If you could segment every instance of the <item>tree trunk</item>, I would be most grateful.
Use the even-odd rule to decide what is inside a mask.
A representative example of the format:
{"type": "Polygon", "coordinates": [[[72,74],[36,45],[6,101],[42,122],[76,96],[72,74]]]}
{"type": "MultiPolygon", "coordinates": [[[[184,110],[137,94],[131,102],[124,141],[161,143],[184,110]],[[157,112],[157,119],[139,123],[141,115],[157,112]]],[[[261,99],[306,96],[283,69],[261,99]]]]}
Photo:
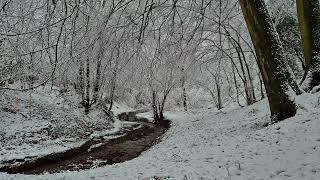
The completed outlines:
{"type": "Polygon", "coordinates": [[[260,71],[258,75],[260,87],[261,99],[262,101],[265,97],[263,89],[263,81],[261,77],[261,74],[260,71]]]}
{"type": "Polygon", "coordinates": [[[85,103],[85,113],[88,113],[90,108],[90,61],[88,57],[86,60],[86,88],[85,103]]]}
{"type": "Polygon", "coordinates": [[[187,100],[186,89],[187,88],[183,87],[183,103],[184,111],[187,111],[187,100]]]}
{"type": "Polygon", "coordinates": [[[85,88],[84,73],[84,63],[82,59],[80,59],[79,72],[78,70],[79,76],[79,85],[82,101],[81,103],[84,107],[85,105],[85,88]]]}
{"type": "Polygon", "coordinates": [[[157,95],[156,91],[153,90],[152,93],[152,105],[154,120],[156,124],[160,124],[160,118],[158,110],[157,95]]]}
{"type": "Polygon", "coordinates": [[[98,100],[99,93],[101,88],[101,65],[104,52],[104,44],[102,38],[102,33],[100,32],[98,36],[99,46],[99,50],[97,56],[96,72],[96,76],[94,84],[93,93],[92,103],[90,104],[96,103],[98,100]]]}
{"type": "Polygon", "coordinates": [[[162,124],[164,119],[164,115],[163,115],[165,103],[168,95],[168,93],[164,92],[164,95],[162,100],[160,102],[159,100],[157,92],[154,89],[152,92],[152,103],[153,115],[155,123],[155,124],[160,125],[162,124]]]}
{"type": "Polygon", "coordinates": [[[236,77],[235,68],[235,67],[232,63],[232,68],[233,78],[236,90],[236,96],[237,102],[240,107],[243,107],[243,105],[241,105],[239,98],[239,92],[238,85],[236,77]]]}
{"type": "Polygon", "coordinates": [[[316,86],[320,85],[320,7],[319,0],[296,0],[298,16],[299,23],[299,27],[303,44],[303,50],[304,50],[306,78],[302,86],[306,91],[310,91],[316,86]]]}
{"type": "Polygon", "coordinates": [[[256,102],[255,91],[254,93],[253,83],[253,79],[250,72],[249,66],[247,62],[242,47],[241,49],[240,39],[238,35],[237,34],[238,39],[233,38],[227,30],[226,31],[226,32],[228,36],[231,40],[230,41],[232,45],[235,49],[239,60],[241,70],[243,75],[243,78],[240,78],[243,80],[246,98],[247,105],[250,105],[256,102]]]}
{"type": "Polygon", "coordinates": [[[216,76],[215,78],[214,76],[215,82],[217,93],[217,102],[216,106],[218,110],[222,109],[223,108],[222,103],[221,92],[220,81],[219,77],[216,76]]]}
{"type": "Polygon", "coordinates": [[[243,80],[244,78],[243,84],[244,82],[244,87],[246,98],[247,105],[250,105],[254,103],[255,101],[254,94],[255,93],[251,91],[254,89],[249,87],[251,86],[248,84],[248,78],[246,72],[244,68],[244,64],[243,64],[239,49],[240,48],[235,47],[236,51],[238,55],[240,66],[240,68],[243,74],[243,80]]]}
{"type": "Polygon", "coordinates": [[[116,72],[114,72],[111,84],[110,100],[110,105],[108,109],[108,114],[111,114],[111,112],[113,105],[114,101],[114,97],[116,86],[116,72]]]}
{"type": "Polygon", "coordinates": [[[243,50],[240,43],[240,37],[241,36],[237,35],[238,39],[237,42],[238,40],[238,46],[240,53],[241,51],[242,58],[244,62],[244,66],[245,65],[248,76],[248,91],[250,95],[250,99],[252,104],[256,102],[256,97],[254,89],[253,80],[249,66],[247,62],[247,60],[243,50]]]}
{"type": "MultiPolygon", "coordinates": [[[[186,80],[185,76],[183,75],[182,80],[181,78],[182,84],[181,86],[182,88],[183,93],[182,91],[182,97],[183,103],[184,111],[187,111],[187,99],[186,90],[185,86],[186,80]]],[[[184,69],[183,67],[181,71],[182,71],[183,74],[184,69]]]]}
{"type": "Polygon", "coordinates": [[[293,116],[296,114],[296,105],[289,95],[290,87],[295,82],[289,82],[292,78],[283,54],[283,50],[278,36],[273,25],[269,14],[268,13],[264,0],[240,0],[240,5],[252,40],[254,45],[257,57],[257,63],[262,74],[262,76],[266,90],[272,117],[272,121],[276,122],[293,116]]]}

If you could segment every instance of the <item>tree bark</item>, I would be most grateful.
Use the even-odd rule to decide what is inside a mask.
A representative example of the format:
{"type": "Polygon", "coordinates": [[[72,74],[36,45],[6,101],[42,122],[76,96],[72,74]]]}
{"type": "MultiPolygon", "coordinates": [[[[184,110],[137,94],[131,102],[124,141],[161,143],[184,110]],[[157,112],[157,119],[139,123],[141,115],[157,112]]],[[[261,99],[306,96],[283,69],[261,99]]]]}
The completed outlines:
{"type": "Polygon", "coordinates": [[[102,40],[101,39],[98,41],[102,41],[100,43],[99,51],[97,57],[96,72],[96,76],[94,84],[93,93],[92,103],[90,104],[93,104],[97,102],[98,100],[98,98],[101,87],[100,81],[101,77],[101,64],[104,51],[102,40]]]}
{"type": "Polygon", "coordinates": [[[153,90],[152,93],[152,106],[154,119],[156,124],[160,124],[160,119],[158,109],[157,95],[156,91],[153,90]]]}
{"type": "Polygon", "coordinates": [[[261,77],[261,74],[260,71],[258,75],[260,87],[261,99],[262,101],[265,97],[263,89],[263,81],[261,77]]]}
{"type": "Polygon", "coordinates": [[[110,98],[110,105],[108,109],[108,114],[111,114],[112,106],[113,108],[114,98],[116,87],[116,80],[117,76],[117,72],[116,69],[113,73],[113,76],[111,82],[110,98]]]}
{"type": "Polygon", "coordinates": [[[305,80],[302,85],[303,89],[307,91],[311,91],[314,87],[320,85],[320,5],[319,0],[296,0],[298,17],[299,23],[299,29],[300,29],[303,46],[303,50],[305,59],[305,80]]]}
{"type": "Polygon", "coordinates": [[[218,110],[222,109],[223,108],[222,104],[221,91],[220,82],[220,78],[216,76],[213,78],[215,79],[215,83],[217,92],[217,102],[216,106],[218,110]]]}
{"type": "MultiPolygon", "coordinates": [[[[184,111],[187,111],[187,97],[185,85],[186,81],[186,77],[183,75],[182,79],[181,82],[182,80],[182,85],[181,85],[183,93],[182,91],[182,97],[183,103],[184,111]]],[[[183,74],[184,69],[182,68],[181,72],[182,71],[183,74]]]]}
{"type": "Polygon", "coordinates": [[[239,90],[237,81],[236,77],[235,68],[234,64],[232,64],[232,70],[233,78],[235,86],[236,92],[236,96],[237,102],[240,107],[244,107],[245,106],[241,105],[239,98],[239,90]]]}
{"type": "Polygon", "coordinates": [[[78,70],[79,78],[79,87],[81,95],[82,101],[81,103],[84,107],[85,105],[85,88],[84,73],[84,64],[83,59],[80,59],[79,72],[78,70]]]}
{"type": "Polygon", "coordinates": [[[278,35],[273,26],[272,21],[266,7],[264,0],[240,0],[240,5],[252,40],[254,45],[257,57],[257,63],[262,74],[262,77],[265,85],[273,122],[275,122],[294,116],[296,113],[296,106],[294,101],[289,97],[289,90],[294,90],[289,87],[295,83],[297,87],[296,82],[290,81],[293,79],[289,70],[287,62],[285,60],[283,50],[278,35]]]}
{"type": "Polygon", "coordinates": [[[228,36],[231,40],[230,39],[231,44],[235,49],[239,60],[240,66],[243,76],[243,78],[240,78],[243,80],[246,98],[247,105],[250,105],[256,102],[255,91],[254,93],[253,83],[253,79],[250,72],[250,69],[245,56],[242,47],[241,49],[240,38],[237,34],[238,39],[233,38],[230,33],[226,30],[226,32],[228,36]]]}
{"type": "Polygon", "coordinates": [[[183,102],[184,112],[185,110],[187,113],[188,108],[187,110],[187,100],[186,89],[187,88],[183,87],[183,102]]]}
{"type": "Polygon", "coordinates": [[[90,82],[91,84],[90,79],[90,61],[88,57],[86,60],[86,87],[85,102],[85,113],[89,113],[90,105],[91,107],[90,102],[90,82]]]}
{"type": "Polygon", "coordinates": [[[164,99],[159,100],[158,94],[154,89],[152,92],[152,103],[153,115],[155,123],[155,124],[160,125],[163,123],[164,117],[164,113],[163,115],[165,103],[168,96],[168,92],[170,91],[164,91],[163,98],[164,99]]]}

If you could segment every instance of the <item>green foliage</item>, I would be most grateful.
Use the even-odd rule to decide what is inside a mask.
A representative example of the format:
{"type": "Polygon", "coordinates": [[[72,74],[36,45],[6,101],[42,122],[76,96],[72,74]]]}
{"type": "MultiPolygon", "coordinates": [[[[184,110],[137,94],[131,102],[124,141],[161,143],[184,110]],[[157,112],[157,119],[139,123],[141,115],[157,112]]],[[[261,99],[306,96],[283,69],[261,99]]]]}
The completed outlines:
{"type": "Polygon", "coordinates": [[[303,65],[304,60],[302,46],[302,42],[300,36],[299,26],[296,11],[295,0],[270,0],[268,3],[268,7],[270,11],[274,25],[278,34],[284,50],[285,56],[287,60],[289,65],[293,71],[296,76],[300,78],[303,76],[304,70],[304,63],[303,65]]]}
{"type": "Polygon", "coordinates": [[[303,60],[303,53],[301,43],[301,39],[299,33],[298,24],[297,19],[292,16],[292,15],[287,14],[282,17],[281,18],[276,26],[276,29],[278,33],[283,46],[286,58],[287,59],[290,66],[294,72],[296,76],[301,77],[303,73],[303,68],[301,62],[299,59],[303,60]]]}

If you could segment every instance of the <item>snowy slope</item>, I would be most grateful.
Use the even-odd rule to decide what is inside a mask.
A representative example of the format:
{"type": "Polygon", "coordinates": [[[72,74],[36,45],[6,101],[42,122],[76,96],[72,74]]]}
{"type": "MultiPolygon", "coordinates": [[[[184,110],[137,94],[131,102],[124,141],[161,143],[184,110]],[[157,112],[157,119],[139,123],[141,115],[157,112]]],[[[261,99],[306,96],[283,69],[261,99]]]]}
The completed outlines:
{"type": "Polygon", "coordinates": [[[58,88],[42,87],[32,92],[1,91],[0,98],[1,103],[0,106],[0,162],[4,160],[18,159],[31,156],[45,155],[54,152],[58,152],[66,150],[72,147],[79,146],[92,136],[99,133],[105,133],[114,130],[115,124],[108,120],[102,110],[98,108],[94,108],[88,115],[85,115],[83,108],[79,108],[79,98],[75,93],[71,91],[67,93],[60,93],[58,88]]]}
{"type": "Polygon", "coordinates": [[[249,107],[224,110],[218,112],[202,111],[190,113],[176,112],[170,112],[165,115],[173,121],[172,126],[164,136],[163,141],[150,149],[137,158],[123,163],[77,172],[66,172],[55,174],[46,174],[38,176],[28,175],[12,175],[1,173],[0,179],[78,179],[175,179],[218,179],[233,180],[237,179],[246,180],[273,179],[316,180],[320,179],[320,101],[319,94],[305,94],[297,98],[300,108],[297,116],[267,127],[263,127],[264,123],[269,121],[269,112],[266,101],[259,102],[249,107]]]}

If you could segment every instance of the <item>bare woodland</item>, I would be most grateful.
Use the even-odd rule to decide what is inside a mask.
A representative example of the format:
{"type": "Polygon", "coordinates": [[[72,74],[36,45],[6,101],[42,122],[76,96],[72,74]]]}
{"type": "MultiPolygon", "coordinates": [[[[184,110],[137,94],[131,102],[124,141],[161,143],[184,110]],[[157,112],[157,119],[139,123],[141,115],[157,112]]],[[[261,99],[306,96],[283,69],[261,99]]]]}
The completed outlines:
{"type": "Polygon", "coordinates": [[[285,6],[288,2],[280,1],[248,0],[142,0],[96,0],[0,0],[0,91],[30,91],[44,86],[59,87],[61,92],[76,91],[80,98],[79,103],[86,113],[103,102],[109,104],[106,113],[111,115],[114,101],[132,101],[135,107],[147,106],[152,108],[155,122],[159,124],[163,120],[168,101],[187,112],[191,107],[192,89],[201,88],[211,98],[210,100],[217,109],[225,108],[233,100],[241,107],[250,105],[266,97],[268,100],[273,123],[296,115],[297,107],[293,97],[315,91],[320,83],[320,45],[320,9],[318,0],[309,1],[299,0],[289,2],[296,5],[298,11],[286,12],[278,11],[275,6],[285,6]],[[287,46],[293,42],[286,42],[283,36],[287,36],[283,30],[293,28],[289,33],[296,35],[287,39],[298,42],[294,47],[287,46]],[[284,27],[289,20],[293,22],[290,28],[284,27]]]}

